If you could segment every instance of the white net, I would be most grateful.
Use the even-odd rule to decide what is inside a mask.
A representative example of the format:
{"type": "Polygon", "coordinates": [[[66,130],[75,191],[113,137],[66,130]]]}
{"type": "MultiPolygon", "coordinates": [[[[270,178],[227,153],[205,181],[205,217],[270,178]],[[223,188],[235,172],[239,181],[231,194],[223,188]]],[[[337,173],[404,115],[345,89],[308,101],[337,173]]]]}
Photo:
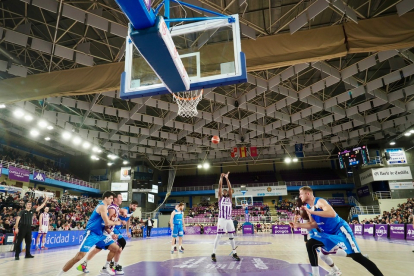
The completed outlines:
{"type": "Polygon", "coordinates": [[[196,116],[198,114],[197,107],[198,103],[202,100],[203,89],[199,89],[201,90],[196,90],[180,92],[172,94],[174,100],[177,104],[179,108],[178,111],[178,115],[180,116],[187,117],[187,118],[196,116]]]}

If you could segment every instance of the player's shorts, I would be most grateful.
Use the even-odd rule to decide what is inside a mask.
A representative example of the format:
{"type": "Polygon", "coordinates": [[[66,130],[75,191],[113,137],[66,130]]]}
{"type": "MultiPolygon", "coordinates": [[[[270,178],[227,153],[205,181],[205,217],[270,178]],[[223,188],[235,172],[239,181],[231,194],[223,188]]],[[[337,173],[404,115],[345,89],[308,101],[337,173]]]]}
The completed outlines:
{"type": "Polygon", "coordinates": [[[110,245],[115,242],[114,241],[111,236],[101,235],[99,235],[95,233],[88,230],[84,239],[81,244],[80,248],[80,252],[88,252],[95,244],[96,246],[97,247],[104,248],[110,245]]]}
{"type": "Polygon", "coordinates": [[[360,253],[360,250],[350,227],[346,224],[342,224],[336,233],[329,234],[325,232],[320,232],[313,228],[309,233],[309,238],[317,240],[321,242],[325,245],[322,249],[322,253],[327,254],[335,254],[338,249],[342,249],[348,254],[356,253],[360,253]]]}
{"type": "Polygon", "coordinates": [[[222,234],[226,233],[226,232],[230,234],[231,233],[235,233],[235,230],[233,220],[228,220],[223,218],[219,218],[218,220],[217,229],[217,234],[222,234]]]}
{"type": "Polygon", "coordinates": [[[121,235],[120,229],[119,229],[115,227],[114,232],[114,234],[118,235],[118,240],[122,238],[123,238],[122,233],[121,235]]]}
{"type": "Polygon", "coordinates": [[[48,226],[44,225],[40,225],[42,226],[39,226],[39,229],[38,233],[41,234],[47,234],[48,232],[48,226]]]}
{"type": "Polygon", "coordinates": [[[179,237],[183,237],[184,235],[183,225],[181,224],[174,224],[174,227],[172,233],[172,237],[176,238],[177,236],[179,237]]]}

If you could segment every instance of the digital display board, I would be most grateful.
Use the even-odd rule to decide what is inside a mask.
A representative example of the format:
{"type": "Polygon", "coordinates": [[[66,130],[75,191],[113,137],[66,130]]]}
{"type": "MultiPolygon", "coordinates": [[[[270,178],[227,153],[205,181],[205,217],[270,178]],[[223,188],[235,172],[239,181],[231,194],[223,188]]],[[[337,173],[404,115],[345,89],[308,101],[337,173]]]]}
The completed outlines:
{"type": "Polygon", "coordinates": [[[363,147],[359,147],[343,151],[338,153],[340,168],[343,169],[347,167],[351,167],[366,164],[368,164],[369,160],[368,150],[366,146],[361,146],[363,147]]]}

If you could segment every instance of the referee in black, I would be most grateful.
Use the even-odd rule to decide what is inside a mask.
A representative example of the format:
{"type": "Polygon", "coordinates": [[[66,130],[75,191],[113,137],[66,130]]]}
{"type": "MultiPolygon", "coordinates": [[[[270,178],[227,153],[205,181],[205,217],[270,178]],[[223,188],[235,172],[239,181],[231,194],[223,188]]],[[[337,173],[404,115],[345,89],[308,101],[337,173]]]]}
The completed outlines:
{"type": "Polygon", "coordinates": [[[15,246],[15,260],[19,260],[19,255],[21,251],[21,245],[24,238],[26,245],[26,258],[34,258],[34,256],[30,254],[30,250],[32,238],[32,233],[31,229],[32,223],[33,213],[38,212],[45,206],[48,200],[48,196],[41,205],[36,208],[37,209],[32,208],[32,203],[28,201],[25,205],[26,209],[20,211],[16,219],[16,223],[14,227],[14,231],[17,236],[17,240],[15,246]]]}

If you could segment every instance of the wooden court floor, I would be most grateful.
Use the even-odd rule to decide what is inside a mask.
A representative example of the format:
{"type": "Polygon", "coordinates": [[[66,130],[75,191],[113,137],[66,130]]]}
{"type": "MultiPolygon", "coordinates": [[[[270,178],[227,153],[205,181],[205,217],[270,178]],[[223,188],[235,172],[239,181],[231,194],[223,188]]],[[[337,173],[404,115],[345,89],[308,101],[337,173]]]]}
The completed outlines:
{"type": "MultiPolygon", "coordinates": [[[[243,236],[239,234],[236,240],[238,246],[237,253],[242,258],[241,262],[233,261],[230,256],[231,249],[227,238],[223,236],[217,251],[217,263],[213,264],[210,259],[215,235],[189,235],[184,237],[184,254],[178,253],[171,254],[170,237],[159,237],[147,239],[134,239],[129,242],[122,255],[120,263],[124,266],[125,275],[169,275],[173,276],[188,275],[252,275],[256,276],[303,275],[309,275],[310,268],[302,235],[275,235],[259,233],[253,236],[243,236]]],[[[402,241],[396,243],[387,240],[379,241],[356,238],[363,254],[368,254],[371,260],[375,262],[385,275],[396,276],[414,275],[414,243],[402,241]]],[[[1,275],[16,276],[24,275],[43,276],[56,275],[66,261],[76,254],[78,247],[70,247],[63,249],[52,249],[36,254],[34,259],[24,259],[23,253],[19,261],[15,261],[9,254],[2,253],[0,259],[1,275]]],[[[349,258],[333,257],[333,259],[344,275],[356,275],[361,276],[370,275],[364,268],[349,258]]],[[[88,265],[89,275],[100,275],[99,271],[106,261],[106,253],[100,252],[88,265]]],[[[66,275],[84,275],[73,267],[66,275]]],[[[320,275],[326,275],[324,268],[329,268],[323,262],[320,275]]]]}

